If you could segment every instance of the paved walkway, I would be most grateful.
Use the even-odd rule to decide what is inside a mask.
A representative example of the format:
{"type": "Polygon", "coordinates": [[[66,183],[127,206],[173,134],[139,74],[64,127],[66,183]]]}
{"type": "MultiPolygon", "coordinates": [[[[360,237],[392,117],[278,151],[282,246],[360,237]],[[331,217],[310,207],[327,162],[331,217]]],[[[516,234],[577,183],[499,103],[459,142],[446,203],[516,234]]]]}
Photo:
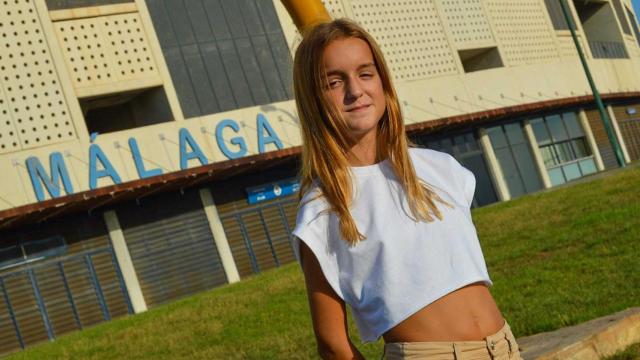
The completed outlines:
{"type": "Polygon", "coordinates": [[[524,360],[598,360],[616,353],[625,349],[632,344],[640,342],[640,307],[635,307],[607,316],[595,319],[576,325],[517,339],[524,360]]]}

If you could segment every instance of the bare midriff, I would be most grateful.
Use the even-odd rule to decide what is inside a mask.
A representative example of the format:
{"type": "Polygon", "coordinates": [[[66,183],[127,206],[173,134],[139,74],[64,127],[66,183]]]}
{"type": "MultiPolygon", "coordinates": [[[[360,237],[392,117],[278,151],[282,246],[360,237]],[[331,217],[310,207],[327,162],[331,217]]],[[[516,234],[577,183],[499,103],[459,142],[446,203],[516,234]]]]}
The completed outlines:
{"type": "Polygon", "coordinates": [[[383,336],[385,342],[415,342],[438,341],[477,341],[500,330],[504,325],[505,321],[486,285],[482,282],[478,282],[463,287],[444,296],[423,308],[388,331],[383,336]]]}

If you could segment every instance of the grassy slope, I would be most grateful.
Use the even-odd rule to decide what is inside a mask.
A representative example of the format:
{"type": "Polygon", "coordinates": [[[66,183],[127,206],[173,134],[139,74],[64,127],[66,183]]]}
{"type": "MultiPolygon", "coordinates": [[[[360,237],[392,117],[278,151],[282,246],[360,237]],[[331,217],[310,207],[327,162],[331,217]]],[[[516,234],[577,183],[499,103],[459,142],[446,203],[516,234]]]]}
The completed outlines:
{"type": "MultiPolygon", "coordinates": [[[[512,201],[474,210],[474,218],[494,286],[491,291],[517,337],[554,329],[611,313],[640,304],[640,272],[636,270],[640,255],[640,168],[636,167],[604,179],[525,197],[512,201]]],[[[16,353],[12,359],[76,358],[99,359],[146,358],[232,359],[237,358],[266,359],[315,358],[315,343],[310,323],[302,275],[295,263],[250,278],[240,283],[219,288],[136,315],[120,319],[62,337],[54,342],[16,353]]],[[[374,344],[358,345],[368,359],[380,358],[382,341],[374,344]]],[[[354,325],[350,320],[350,327],[356,344],[360,344],[354,325]]]]}

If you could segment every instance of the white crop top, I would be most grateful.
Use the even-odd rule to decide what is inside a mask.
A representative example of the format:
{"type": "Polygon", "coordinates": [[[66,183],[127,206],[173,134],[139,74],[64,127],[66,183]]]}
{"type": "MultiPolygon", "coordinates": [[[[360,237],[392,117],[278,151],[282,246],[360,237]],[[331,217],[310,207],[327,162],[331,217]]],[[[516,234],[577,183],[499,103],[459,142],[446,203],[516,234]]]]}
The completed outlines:
{"type": "Polygon", "coordinates": [[[292,237],[294,253],[299,263],[299,239],[305,242],[317,258],[326,279],[333,289],[350,307],[363,342],[377,341],[382,334],[422,308],[445,295],[470,283],[481,281],[492,287],[470,212],[470,206],[475,189],[475,176],[448,154],[432,150],[412,148],[409,153],[418,176],[435,190],[443,200],[455,207],[451,208],[436,202],[443,215],[443,221],[436,219],[432,222],[416,222],[410,218],[411,213],[404,193],[388,161],[368,166],[351,168],[356,191],[351,211],[358,229],[367,238],[351,248],[341,237],[336,213],[324,211],[328,206],[323,197],[307,202],[317,195],[317,189],[310,190],[302,200],[303,206],[298,210],[297,221],[292,237]]]}

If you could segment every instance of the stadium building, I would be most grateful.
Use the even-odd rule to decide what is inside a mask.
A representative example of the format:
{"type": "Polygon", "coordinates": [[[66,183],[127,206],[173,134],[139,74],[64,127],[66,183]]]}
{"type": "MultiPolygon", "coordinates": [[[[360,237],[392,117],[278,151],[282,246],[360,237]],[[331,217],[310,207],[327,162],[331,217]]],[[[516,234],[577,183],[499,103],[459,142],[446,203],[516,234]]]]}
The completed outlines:
{"type": "MultiPolygon", "coordinates": [[[[117,317],[135,313],[294,261],[288,237],[295,221],[300,134],[291,88],[292,54],[301,37],[279,0],[0,0],[0,354],[9,352],[117,317]]],[[[403,107],[407,129],[415,143],[452,154],[477,177],[474,207],[504,201],[620,165],[601,119],[558,0],[328,0],[324,3],[331,16],[354,18],[376,37],[387,57],[403,107]]],[[[627,163],[640,159],[640,33],[630,0],[568,0],[576,32],[612,123],[612,132],[627,163]]]]}

